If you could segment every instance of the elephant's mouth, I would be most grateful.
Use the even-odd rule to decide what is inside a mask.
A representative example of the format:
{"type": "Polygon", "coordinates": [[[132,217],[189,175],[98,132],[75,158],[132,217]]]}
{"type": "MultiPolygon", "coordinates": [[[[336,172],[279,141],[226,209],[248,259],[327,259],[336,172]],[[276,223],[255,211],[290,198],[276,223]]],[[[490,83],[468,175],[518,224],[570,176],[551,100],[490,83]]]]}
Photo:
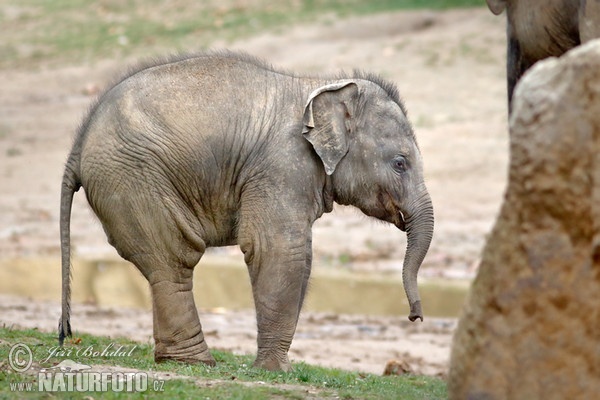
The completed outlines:
{"type": "Polygon", "coordinates": [[[403,211],[398,210],[398,216],[397,221],[395,224],[397,228],[404,232],[406,231],[406,221],[403,213],[401,212],[403,211]]]}
{"type": "Polygon", "coordinates": [[[392,195],[386,190],[380,190],[378,194],[379,210],[375,213],[367,214],[394,224],[397,228],[404,232],[406,231],[406,222],[405,217],[397,203],[392,195]]]}

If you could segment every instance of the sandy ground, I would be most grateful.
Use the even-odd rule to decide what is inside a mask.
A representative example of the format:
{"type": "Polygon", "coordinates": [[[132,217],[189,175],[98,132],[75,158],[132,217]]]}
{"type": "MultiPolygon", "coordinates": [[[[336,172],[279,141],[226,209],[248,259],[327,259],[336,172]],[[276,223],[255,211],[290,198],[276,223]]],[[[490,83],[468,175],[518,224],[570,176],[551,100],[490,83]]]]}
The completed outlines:
{"type": "MultiPolygon", "coordinates": [[[[484,8],[443,12],[417,11],[328,20],[240,40],[227,47],[241,49],[287,69],[315,73],[358,68],[376,72],[397,83],[408,108],[424,158],[427,183],[435,206],[436,227],[432,246],[422,268],[422,276],[468,278],[474,275],[481,249],[501,202],[506,179],[508,140],[506,131],[505,46],[503,21],[484,8]]],[[[45,255],[55,257],[59,253],[58,218],[60,179],[74,131],[97,91],[134,60],[106,60],[90,65],[73,65],[50,69],[1,71],[0,110],[0,256],[6,258],[45,255]]],[[[450,338],[456,321],[434,320],[412,325],[403,319],[326,315],[303,315],[290,357],[323,364],[380,373],[388,359],[405,357],[411,361],[418,373],[442,374],[448,361],[450,338]]],[[[400,271],[406,243],[404,234],[384,224],[374,222],[352,209],[339,207],[314,225],[314,268],[340,268],[373,271],[400,271]]],[[[76,306],[74,318],[89,318],[90,323],[78,323],[95,333],[129,336],[148,341],[151,334],[151,314],[137,310],[107,310],[91,305],[76,306]]],[[[254,325],[252,312],[207,313],[201,317],[212,346],[243,352],[254,352],[254,325]]],[[[85,202],[84,195],[77,195],[72,218],[72,243],[78,256],[115,255],[85,202]]],[[[39,303],[26,298],[1,297],[0,322],[53,330],[59,311],[58,303],[39,303]]]]}

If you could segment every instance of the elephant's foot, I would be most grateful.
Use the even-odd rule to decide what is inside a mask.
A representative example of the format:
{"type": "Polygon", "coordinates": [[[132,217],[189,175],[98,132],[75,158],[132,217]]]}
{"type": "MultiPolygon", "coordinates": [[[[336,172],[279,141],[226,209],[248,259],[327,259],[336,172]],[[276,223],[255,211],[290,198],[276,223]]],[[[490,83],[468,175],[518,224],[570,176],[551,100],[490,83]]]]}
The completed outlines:
{"type": "Polygon", "coordinates": [[[264,356],[258,355],[253,365],[256,368],[260,368],[271,371],[276,371],[291,372],[292,368],[287,355],[282,356],[284,357],[270,356],[264,356]]]}
{"type": "Polygon", "coordinates": [[[205,342],[203,340],[196,345],[183,347],[181,344],[167,345],[163,343],[157,343],[155,349],[155,357],[154,355],[155,362],[174,361],[189,363],[203,363],[209,366],[215,366],[216,362],[209,350],[205,342]]]}
{"type": "Polygon", "coordinates": [[[191,269],[171,270],[179,272],[178,276],[171,277],[172,280],[158,280],[151,284],[153,300],[153,313],[155,348],[155,362],[170,360],[188,363],[204,363],[211,366],[217,365],[210,353],[203,334],[202,328],[194,302],[192,291],[192,278],[191,269]]]}
{"type": "Polygon", "coordinates": [[[186,315],[182,313],[178,314],[182,319],[175,324],[165,324],[164,321],[173,322],[171,319],[166,320],[158,318],[155,319],[155,362],[170,360],[188,363],[199,363],[201,362],[210,366],[215,366],[216,363],[210,352],[202,331],[202,329],[195,308],[186,315]],[[178,326],[182,327],[179,331],[175,331],[178,326]]]}

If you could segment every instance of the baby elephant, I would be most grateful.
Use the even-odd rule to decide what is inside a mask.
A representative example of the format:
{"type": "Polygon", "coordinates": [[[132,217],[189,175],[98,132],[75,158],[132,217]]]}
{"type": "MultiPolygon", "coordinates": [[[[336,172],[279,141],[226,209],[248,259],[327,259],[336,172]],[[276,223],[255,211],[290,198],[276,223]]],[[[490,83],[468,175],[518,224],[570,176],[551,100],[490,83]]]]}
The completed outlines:
{"type": "Polygon", "coordinates": [[[59,341],[70,335],[70,216],[74,192],[83,186],[90,206],[99,218],[111,244],[123,258],[133,263],[149,282],[151,288],[156,361],[169,360],[215,364],[204,337],[192,293],[192,273],[207,247],[239,244],[249,270],[257,316],[258,348],[255,366],[273,370],[290,370],[288,354],[307,287],[311,268],[311,229],[314,221],[333,208],[333,203],[356,206],[365,214],[390,223],[407,233],[407,247],[402,278],[410,306],[410,320],[423,319],[417,285],[417,272],[429,248],[433,230],[433,208],[424,183],[422,160],[414,135],[395,86],[376,77],[362,72],[334,77],[307,77],[279,71],[247,55],[229,52],[212,52],[182,57],[151,65],[131,73],[103,94],[82,123],[67,162],[62,183],[60,225],[62,261],[62,314],[59,326],[59,341]]]}

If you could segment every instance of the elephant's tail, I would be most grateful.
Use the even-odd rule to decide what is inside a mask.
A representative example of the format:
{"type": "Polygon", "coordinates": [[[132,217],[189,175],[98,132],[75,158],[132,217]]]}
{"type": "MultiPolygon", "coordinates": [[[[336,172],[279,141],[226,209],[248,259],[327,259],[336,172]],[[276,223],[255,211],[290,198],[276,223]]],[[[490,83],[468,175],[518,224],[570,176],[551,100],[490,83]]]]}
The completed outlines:
{"type": "Polygon", "coordinates": [[[59,323],[59,345],[63,346],[64,338],[72,336],[70,323],[71,277],[71,257],[70,234],[70,222],[72,205],[74,194],[81,186],[79,175],[79,155],[71,153],[66,165],[62,181],[61,191],[60,212],[60,230],[61,250],[62,280],[62,314],[59,323]]]}

